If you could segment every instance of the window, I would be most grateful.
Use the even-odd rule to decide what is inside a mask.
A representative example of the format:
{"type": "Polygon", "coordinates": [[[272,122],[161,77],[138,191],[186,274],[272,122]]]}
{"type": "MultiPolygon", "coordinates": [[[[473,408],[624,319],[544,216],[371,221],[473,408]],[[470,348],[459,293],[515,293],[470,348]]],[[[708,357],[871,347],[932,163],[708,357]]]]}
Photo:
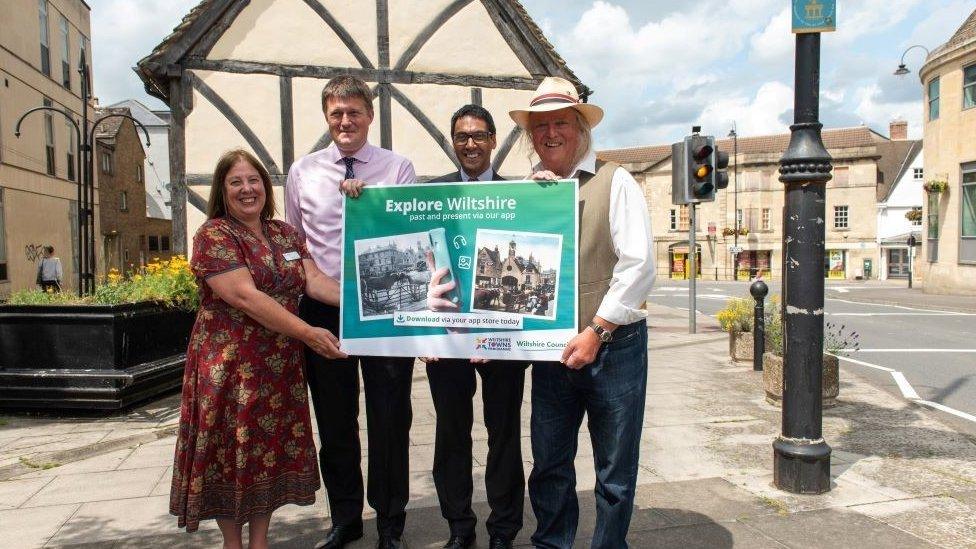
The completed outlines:
{"type": "Polygon", "coordinates": [[[64,88],[71,90],[71,71],[70,54],[69,27],[67,19],[61,14],[59,22],[62,45],[62,61],[61,65],[62,71],[62,84],[64,88]]]}
{"type": "Polygon", "coordinates": [[[101,169],[102,173],[108,174],[112,174],[112,155],[108,152],[103,151],[100,156],[101,160],[101,169]]]}
{"type": "Polygon", "coordinates": [[[760,190],[771,190],[772,186],[772,172],[769,170],[762,170],[760,173],[760,190]]]}
{"type": "Polygon", "coordinates": [[[0,188],[0,281],[4,281],[8,280],[7,267],[7,262],[5,238],[4,202],[3,188],[0,188]]]}
{"type": "Polygon", "coordinates": [[[148,249],[150,252],[155,251],[159,251],[159,237],[151,234],[148,238],[148,249]]]}
{"type": "Polygon", "coordinates": [[[681,231],[688,231],[690,226],[689,214],[689,210],[687,205],[680,205],[679,208],[679,224],[678,229],[681,231]]]}
{"type": "Polygon", "coordinates": [[[913,179],[918,180],[922,180],[924,177],[924,173],[923,168],[914,168],[913,171],[913,179]]]}
{"type": "Polygon", "coordinates": [[[141,165],[137,165],[136,177],[136,181],[140,183],[144,183],[144,169],[143,165],[139,164],[141,165]]]}
{"type": "Polygon", "coordinates": [[[670,217],[669,230],[673,231],[677,230],[678,224],[678,215],[676,209],[670,209],[670,217]]]}
{"type": "Polygon", "coordinates": [[[963,109],[966,109],[976,107],[976,65],[971,65],[971,66],[964,68],[963,89],[963,109]]]}
{"type": "MultiPolygon", "coordinates": [[[[160,245],[161,251],[165,252],[170,251],[170,240],[169,236],[164,235],[160,237],[160,245]]],[[[529,281],[527,276],[527,278],[527,284],[529,281]]]]}
{"type": "Polygon", "coordinates": [[[743,210],[741,209],[737,209],[736,212],[736,227],[740,228],[744,226],[744,219],[743,210]]]}
{"type": "Polygon", "coordinates": [[[928,193],[927,216],[928,230],[927,228],[928,250],[928,261],[932,262],[936,262],[938,258],[939,224],[939,193],[928,193]]]}
{"type": "Polygon", "coordinates": [[[41,72],[47,76],[51,76],[50,57],[49,30],[47,0],[38,0],[39,12],[40,48],[40,60],[41,72]]]}
{"type": "Polygon", "coordinates": [[[771,230],[771,208],[763,208],[761,214],[762,216],[761,221],[762,225],[762,230],[767,231],[771,230]]]}
{"type": "Polygon", "coordinates": [[[75,181],[76,162],[75,149],[77,145],[74,131],[74,127],[71,122],[66,120],[66,125],[68,136],[68,146],[66,155],[67,177],[70,181],[75,181]]]}
{"type": "MultiPolygon", "coordinates": [[[[88,38],[84,36],[80,36],[79,43],[79,58],[82,63],[88,64],[88,38]]],[[[91,79],[89,76],[88,81],[88,89],[89,95],[92,91],[91,84],[91,79]]]]}
{"type": "Polygon", "coordinates": [[[834,208],[834,229],[849,229],[848,207],[847,205],[836,205],[834,208]]]}
{"type": "Polygon", "coordinates": [[[911,226],[918,227],[922,226],[922,207],[913,207],[912,210],[914,212],[918,212],[915,217],[911,220],[911,226]]]}
{"type": "Polygon", "coordinates": [[[968,263],[976,262],[976,162],[963,166],[962,181],[960,227],[961,225],[960,239],[959,261],[968,263]]]}
{"type": "Polygon", "coordinates": [[[850,186],[849,167],[834,167],[832,177],[833,183],[835,187],[845,187],[850,186]]]}
{"type": "Polygon", "coordinates": [[[127,192],[123,190],[120,194],[120,211],[128,211],[127,192]]]}
{"type": "MultiPolygon", "coordinates": [[[[46,152],[46,171],[48,175],[55,176],[56,170],[54,132],[53,119],[51,111],[44,111],[45,150],[46,152]]],[[[45,98],[43,101],[44,106],[50,107],[54,105],[50,99],[45,98]]]]}
{"type": "Polygon", "coordinates": [[[928,85],[928,120],[933,121],[939,119],[939,101],[940,89],[939,78],[937,77],[930,81],[928,85]]]}

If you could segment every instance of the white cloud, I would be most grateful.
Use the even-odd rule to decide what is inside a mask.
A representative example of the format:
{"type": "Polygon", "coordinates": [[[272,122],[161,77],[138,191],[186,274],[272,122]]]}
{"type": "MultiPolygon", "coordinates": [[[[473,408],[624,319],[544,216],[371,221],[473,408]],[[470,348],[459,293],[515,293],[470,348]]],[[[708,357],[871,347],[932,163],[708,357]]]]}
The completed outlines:
{"type": "Polygon", "coordinates": [[[854,93],[857,103],[854,112],[860,117],[863,123],[886,135],[890,121],[897,119],[906,120],[909,124],[909,136],[914,139],[922,137],[922,101],[888,102],[881,102],[882,90],[876,83],[858,88],[854,93]]]}
{"type": "Polygon", "coordinates": [[[787,6],[771,18],[765,28],[751,37],[750,42],[751,49],[749,54],[750,60],[770,65],[778,65],[789,62],[792,58],[794,47],[794,40],[791,31],[791,15],[790,10],[787,6]]]}
{"type": "Polygon", "coordinates": [[[131,69],[141,58],[149,54],[152,50],[181,20],[198,2],[198,0],[135,1],[129,0],[89,0],[92,9],[91,13],[94,89],[102,104],[108,104],[124,99],[133,97],[161,108],[163,103],[150,99],[145,95],[141,81],[131,69]]]}
{"type": "Polygon", "coordinates": [[[789,130],[781,118],[793,107],[793,88],[779,81],[764,82],[751,98],[742,96],[716,100],[708,104],[701,114],[700,121],[709,134],[725,135],[718,130],[708,130],[708,127],[720,127],[731,126],[730,121],[735,120],[739,135],[760,135],[782,133],[789,130]]]}

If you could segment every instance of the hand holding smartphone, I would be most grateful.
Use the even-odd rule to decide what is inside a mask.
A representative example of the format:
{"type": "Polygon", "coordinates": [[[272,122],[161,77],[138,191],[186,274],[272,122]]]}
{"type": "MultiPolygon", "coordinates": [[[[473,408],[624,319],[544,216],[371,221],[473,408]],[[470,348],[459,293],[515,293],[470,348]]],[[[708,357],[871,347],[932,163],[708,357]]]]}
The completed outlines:
{"type": "Polygon", "coordinates": [[[446,236],[446,232],[444,228],[436,228],[429,231],[430,245],[432,254],[434,261],[433,270],[437,270],[446,267],[448,271],[440,280],[440,284],[446,284],[452,281],[455,281],[455,287],[444,294],[442,297],[460,307],[461,303],[460,292],[458,285],[458,280],[454,274],[446,236]]]}

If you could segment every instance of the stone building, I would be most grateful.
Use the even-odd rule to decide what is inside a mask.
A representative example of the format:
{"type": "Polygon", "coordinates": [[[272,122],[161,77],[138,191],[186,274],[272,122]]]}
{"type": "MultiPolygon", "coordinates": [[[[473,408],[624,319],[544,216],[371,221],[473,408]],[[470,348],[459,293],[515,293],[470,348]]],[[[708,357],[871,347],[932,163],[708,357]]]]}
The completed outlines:
{"type": "Polygon", "coordinates": [[[371,142],[411,158],[421,180],[459,169],[447,134],[452,113],[464,103],[480,103],[495,114],[499,145],[493,162],[502,175],[525,175],[531,168],[526,151],[514,152],[518,136],[514,123],[503,113],[526,104],[543,76],[558,75],[575,82],[584,96],[588,93],[517,0],[431,0],[420,3],[410,0],[362,0],[351,10],[331,0],[202,0],[154,51],[138,63],[137,71],[150,93],[166,102],[171,109],[170,150],[175,248],[184,251],[187,239],[203,221],[210,174],[220,153],[236,146],[253,151],[275,177],[280,204],[286,173],[295,158],[327,146],[330,141],[320,103],[320,91],[328,79],[340,74],[358,75],[373,86],[376,94],[371,142]]]}
{"type": "Polygon", "coordinates": [[[555,271],[550,268],[548,278],[545,277],[541,266],[531,253],[528,258],[517,255],[517,243],[513,240],[509,244],[507,255],[503,258],[497,246],[493,249],[483,247],[478,250],[475,282],[478,287],[495,287],[502,286],[510,289],[515,288],[530,287],[535,288],[555,278],[555,271]]]}
{"type": "Polygon", "coordinates": [[[150,137],[150,146],[144,146],[146,157],[144,164],[144,172],[146,199],[146,213],[148,217],[159,219],[172,219],[171,208],[169,175],[169,132],[168,111],[162,110],[153,111],[137,100],[129,99],[109,105],[110,108],[128,108],[132,116],[146,128],[150,137]]]}
{"type": "MultiPolygon", "coordinates": [[[[782,211],[785,199],[784,186],[778,179],[779,160],[789,143],[790,134],[775,135],[717,139],[717,147],[730,155],[729,188],[718,192],[715,201],[698,205],[696,243],[698,277],[714,280],[747,279],[760,275],[777,280],[782,276],[782,211]],[[737,244],[742,252],[732,254],[737,244]]],[[[833,158],[833,178],[827,185],[824,276],[833,279],[877,278],[880,255],[877,239],[877,188],[883,182],[895,178],[906,153],[903,148],[886,147],[892,140],[866,127],[823,130],[823,141],[833,158]],[[900,158],[889,161],[887,157],[901,154],[900,158]]],[[[687,206],[672,205],[671,145],[601,151],[598,157],[622,163],[642,185],[651,216],[659,278],[690,278],[689,219],[687,206]]]]}
{"type": "Polygon", "coordinates": [[[924,206],[922,252],[918,266],[925,278],[924,288],[926,292],[976,294],[976,11],[974,11],[946,43],[931,52],[918,74],[925,90],[924,105],[924,172],[927,185],[932,191],[928,192],[924,206]]]}
{"type": "MultiPolygon", "coordinates": [[[[0,301],[12,291],[34,287],[37,263],[44,245],[52,245],[63,264],[65,289],[77,290],[78,277],[77,243],[79,236],[78,218],[79,142],[73,125],[62,114],[48,111],[35,112],[23,120],[18,138],[14,128],[22,114],[35,107],[48,106],[65,111],[80,125],[82,111],[81,78],[77,69],[83,57],[90,66],[90,6],[82,0],[5,0],[0,18],[0,301]]],[[[89,120],[94,111],[89,108],[89,120]]]]}
{"type": "Polygon", "coordinates": [[[95,127],[96,145],[94,167],[101,183],[98,190],[100,207],[101,249],[97,251],[101,255],[106,270],[115,269],[123,273],[135,270],[156,258],[169,258],[172,254],[172,222],[164,219],[155,219],[147,216],[144,164],[145,154],[143,147],[144,136],[137,134],[136,126],[132,121],[119,115],[131,115],[128,108],[107,108],[96,110],[96,119],[101,122],[95,127]]]}

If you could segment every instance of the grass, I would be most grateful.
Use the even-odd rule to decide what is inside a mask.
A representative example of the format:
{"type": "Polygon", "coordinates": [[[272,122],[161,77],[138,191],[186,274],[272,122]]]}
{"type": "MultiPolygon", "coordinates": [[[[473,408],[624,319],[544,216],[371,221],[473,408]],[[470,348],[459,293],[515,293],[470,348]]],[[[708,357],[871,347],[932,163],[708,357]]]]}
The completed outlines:
{"type": "Polygon", "coordinates": [[[60,466],[61,464],[54,462],[47,462],[41,463],[35,462],[26,457],[20,457],[21,464],[33,469],[48,470],[60,466]]]}
{"type": "Polygon", "coordinates": [[[6,426],[8,425],[8,421],[4,418],[0,417],[0,427],[6,426]]]}
{"type": "Polygon", "coordinates": [[[787,516],[789,513],[789,508],[785,503],[773,498],[766,496],[760,496],[760,499],[764,505],[776,511],[778,515],[783,516],[787,516]]]}

